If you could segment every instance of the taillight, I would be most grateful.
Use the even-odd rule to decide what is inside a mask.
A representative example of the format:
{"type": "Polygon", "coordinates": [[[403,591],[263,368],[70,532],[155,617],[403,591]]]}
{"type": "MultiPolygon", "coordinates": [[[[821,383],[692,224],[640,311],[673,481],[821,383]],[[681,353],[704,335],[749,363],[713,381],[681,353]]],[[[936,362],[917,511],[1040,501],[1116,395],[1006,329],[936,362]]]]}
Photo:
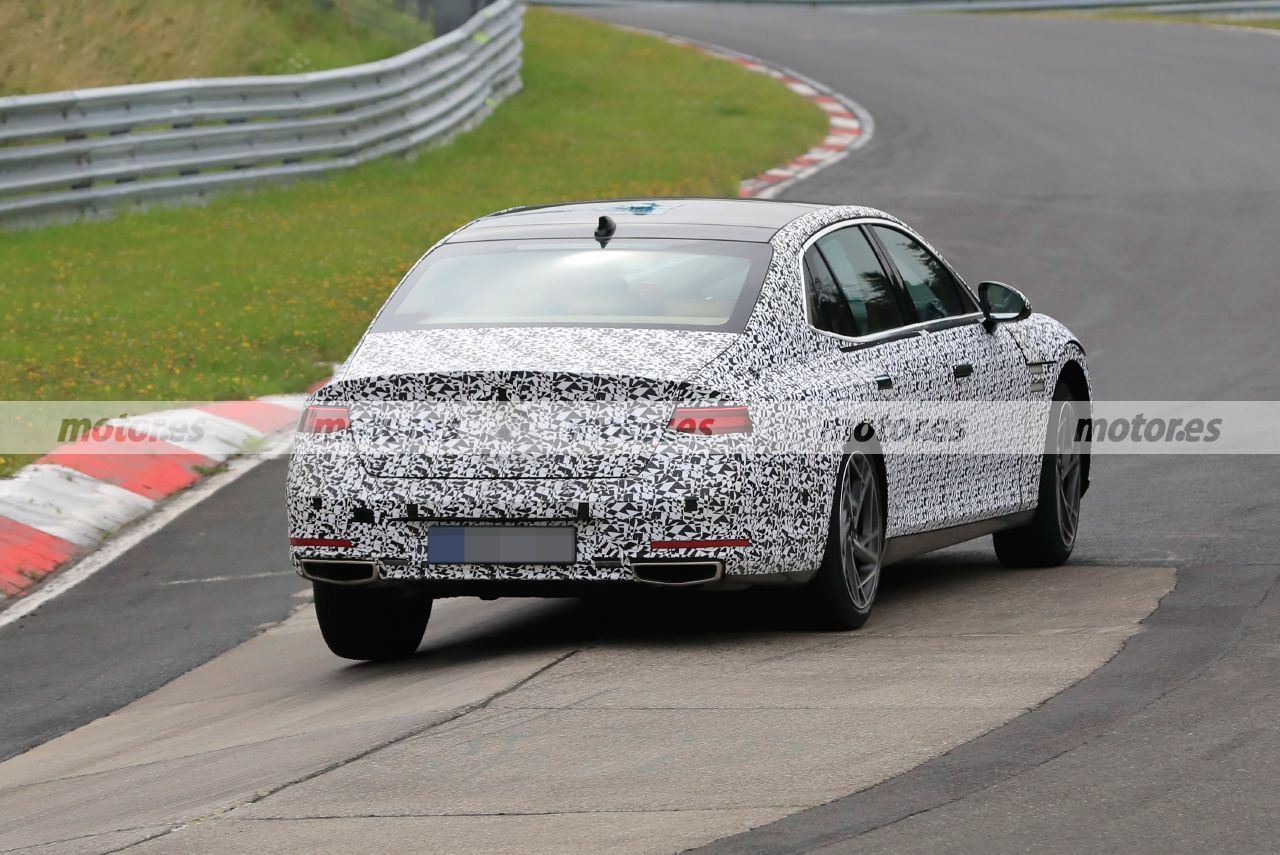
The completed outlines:
{"type": "Polygon", "coordinates": [[[668,424],[668,428],[679,432],[712,435],[752,432],[753,427],[747,406],[733,406],[731,407],[677,407],[668,424]]]}
{"type": "Polygon", "coordinates": [[[350,423],[348,407],[335,406],[308,406],[303,412],[299,426],[299,432],[312,434],[319,433],[334,433],[346,430],[350,423]]]}

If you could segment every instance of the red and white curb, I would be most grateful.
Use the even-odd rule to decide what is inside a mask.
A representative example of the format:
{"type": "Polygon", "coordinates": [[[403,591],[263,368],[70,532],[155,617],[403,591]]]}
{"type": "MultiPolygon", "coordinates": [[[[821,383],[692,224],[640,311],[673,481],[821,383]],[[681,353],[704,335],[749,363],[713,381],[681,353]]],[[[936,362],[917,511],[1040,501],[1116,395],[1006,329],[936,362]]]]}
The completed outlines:
{"type": "Polygon", "coordinates": [[[785,163],[740,182],[738,195],[742,198],[775,198],[788,187],[832,165],[868,143],[874,134],[874,121],[870,113],[858,103],[820,83],[787,68],[772,66],[754,57],[715,45],[647,29],[623,26],[624,29],[659,37],[671,43],[692,48],[708,55],[735,63],[750,71],[767,75],[782,82],[796,94],[814,103],[828,115],[828,130],[826,138],[817,146],[785,163]]]}
{"type": "Polygon", "coordinates": [[[294,426],[306,399],[305,395],[270,396],[251,401],[219,402],[108,421],[117,429],[104,438],[87,438],[60,446],[8,479],[0,479],[0,602],[21,595],[52,572],[91,551],[115,531],[152,511],[163,499],[196,483],[231,456],[261,447],[270,437],[294,426]],[[195,442],[174,442],[163,438],[173,436],[172,425],[197,426],[195,442]]]}

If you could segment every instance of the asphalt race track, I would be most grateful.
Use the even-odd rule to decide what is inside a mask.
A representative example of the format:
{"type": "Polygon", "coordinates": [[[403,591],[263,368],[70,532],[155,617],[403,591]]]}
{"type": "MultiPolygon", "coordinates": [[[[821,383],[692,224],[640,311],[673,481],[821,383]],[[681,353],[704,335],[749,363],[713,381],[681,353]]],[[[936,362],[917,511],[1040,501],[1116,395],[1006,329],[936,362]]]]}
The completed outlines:
{"type": "MultiPolygon", "coordinates": [[[[346,664],[323,651],[298,580],[283,565],[282,464],[262,464],[43,609],[0,631],[0,841],[0,851],[283,851],[384,848],[466,851],[670,851],[709,843],[710,851],[1271,852],[1280,836],[1273,798],[1280,769],[1278,642],[1276,462],[1273,458],[1153,456],[1098,459],[1072,566],[1042,573],[1000,570],[985,540],[889,572],[879,609],[864,631],[838,636],[803,633],[767,597],[657,598],[627,605],[555,601],[442,604],[418,658],[385,668],[346,664]]],[[[1073,328],[1088,348],[1096,395],[1115,400],[1276,399],[1280,343],[1271,314],[1280,304],[1280,39],[1263,33],[1192,26],[1026,17],[860,14],[831,9],[674,5],[591,9],[589,14],[715,42],[795,69],[855,98],[876,117],[877,135],[865,149],[787,192],[790,198],[874,205],[897,213],[928,235],[969,279],[1008,280],[1073,328]]]]}

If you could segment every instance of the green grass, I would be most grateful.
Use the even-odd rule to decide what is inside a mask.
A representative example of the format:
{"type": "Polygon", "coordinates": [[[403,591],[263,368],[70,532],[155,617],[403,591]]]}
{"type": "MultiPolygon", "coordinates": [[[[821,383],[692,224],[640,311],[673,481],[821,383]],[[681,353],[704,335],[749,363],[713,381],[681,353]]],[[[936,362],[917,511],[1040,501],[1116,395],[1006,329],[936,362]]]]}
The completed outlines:
{"type": "Polygon", "coordinates": [[[1163,14],[1146,11],[1141,7],[1121,7],[1097,11],[1071,10],[1041,11],[1005,13],[996,12],[991,14],[1011,14],[1046,17],[1087,18],[1098,18],[1110,20],[1137,21],[1188,24],[1205,24],[1267,29],[1280,29],[1280,18],[1215,16],[1209,15],[1174,14],[1163,14]]]}
{"type": "Polygon", "coordinates": [[[295,73],[373,61],[401,52],[430,38],[431,26],[395,9],[389,0],[333,0],[328,11],[314,0],[0,0],[0,96],[190,77],[295,73]]]}
{"type": "Polygon", "coordinates": [[[1261,18],[1217,17],[1209,15],[1165,15],[1150,13],[1144,13],[1139,10],[1134,10],[1124,14],[1116,14],[1108,17],[1132,20],[1153,20],[1171,23],[1188,23],[1209,24],[1240,27],[1270,29],[1280,29],[1280,18],[1261,18]]]}
{"type": "Polygon", "coordinates": [[[826,115],[772,79],[682,47],[563,14],[531,8],[526,23],[525,89],[502,105],[482,126],[443,148],[422,152],[413,162],[393,158],[290,187],[219,197],[205,207],[157,210],[106,221],[0,233],[0,397],[11,400],[231,399],[302,389],[327,375],[329,363],[344,358],[402,273],[434,240],[473,217],[512,205],[591,197],[736,195],[737,181],[803,152],[825,135],[826,115]]]}

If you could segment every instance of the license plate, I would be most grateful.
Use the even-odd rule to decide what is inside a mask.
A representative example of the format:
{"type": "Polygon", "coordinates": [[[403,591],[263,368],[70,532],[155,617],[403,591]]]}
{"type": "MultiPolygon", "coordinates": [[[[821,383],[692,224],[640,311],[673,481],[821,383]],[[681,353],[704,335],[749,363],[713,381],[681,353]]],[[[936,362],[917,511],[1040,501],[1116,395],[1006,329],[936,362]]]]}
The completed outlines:
{"type": "Polygon", "coordinates": [[[571,564],[576,562],[576,528],[572,526],[554,527],[528,526],[437,526],[428,527],[427,536],[428,562],[442,564],[571,564]]]}

